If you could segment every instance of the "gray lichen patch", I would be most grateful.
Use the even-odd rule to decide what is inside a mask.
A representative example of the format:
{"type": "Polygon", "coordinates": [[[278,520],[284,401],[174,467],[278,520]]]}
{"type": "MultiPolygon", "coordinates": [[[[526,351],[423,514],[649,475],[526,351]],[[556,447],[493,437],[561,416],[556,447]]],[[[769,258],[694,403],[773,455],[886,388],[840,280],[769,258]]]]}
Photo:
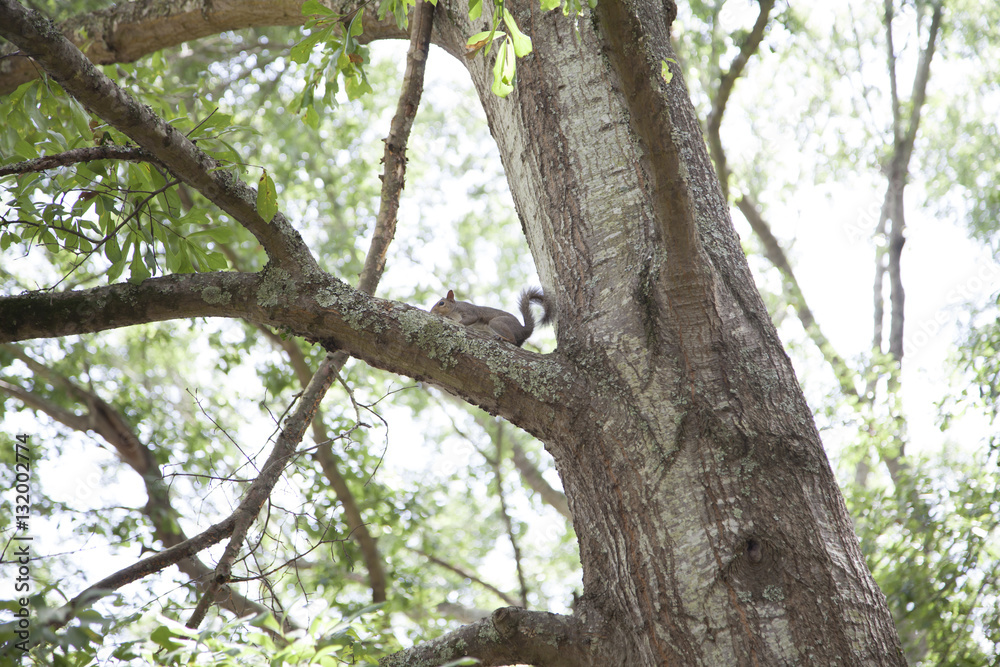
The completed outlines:
{"type": "Polygon", "coordinates": [[[764,588],[763,597],[767,600],[773,602],[779,602],[784,600],[785,596],[780,586],[773,585],[769,585],[764,588]]]}
{"type": "Polygon", "coordinates": [[[320,307],[328,309],[333,309],[340,303],[340,298],[336,291],[328,287],[318,289],[314,298],[316,302],[320,307]]]}
{"type": "Polygon", "coordinates": [[[203,289],[201,293],[202,298],[206,303],[214,305],[221,305],[230,303],[232,296],[230,293],[223,290],[217,286],[210,286],[203,289]]]}
{"type": "Polygon", "coordinates": [[[291,300],[295,293],[295,282],[289,272],[283,269],[276,268],[265,271],[262,282],[257,294],[258,303],[261,307],[268,308],[276,306],[283,302],[291,300]]]}
{"type": "Polygon", "coordinates": [[[385,315],[370,303],[352,294],[352,298],[340,300],[340,309],[341,316],[345,323],[356,330],[378,334],[386,329],[385,315]]]}
{"type": "Polygon", "coordinates": [[[466,337],[462,327],[457,324],[436,316],[431,316],[416,309],[404,311],[400,314],[398,320],[403,333],[407,340],[418,344],[422,349],[426,350],[429,358],[441,360],[442,368],[447,369],[453,367],[458,363],[454,353],[464,350],[463,341],[466,337]]]}

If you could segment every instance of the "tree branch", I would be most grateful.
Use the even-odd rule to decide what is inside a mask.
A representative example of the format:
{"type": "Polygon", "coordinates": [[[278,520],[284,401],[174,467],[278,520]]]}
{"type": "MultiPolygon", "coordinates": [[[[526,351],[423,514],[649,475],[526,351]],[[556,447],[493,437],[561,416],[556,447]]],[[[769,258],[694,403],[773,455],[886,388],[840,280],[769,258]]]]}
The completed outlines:
{"type": "MultiPolygon", "coordinates": [[[[358,291],[373,295],[384,271],[386,253],[395,233],[400,196],[404,183],[406,164],[405,152],[413,122],[420,101],[433,21],[434,4],[419,1],[413,10],[410,43],[401,93],[385,144],[384,160],[385,170],[382,180],[381,202],[373,236],[359,282],[358,291]]],[[[357,540],[366,562],[374,603],[387,600],[387,583],[381,555],[378,551],[376,541],[364,523],[355,499],[340,471],[339,461],[333,452],[320,417],[312,422],[318,446],[316,458],[341,503],[351,535],[357,540]]],[[[348,357],[342,350],[328,354],[320,369],[337,375],[348,357]]],[[[301,382],[307,382],[305,361],[297,347],[289,346],[287,350],[301,382]]]]}
{"type": "Polygon", "coordinates": [[[195,628],[200,624],[209,603],[215,599],[232,578],[232,568],[241,550],[248,531],[287,465],[292,458],[323,398],[336,377],[336,371],[322,363],[303,393],[294,411],[287,419],[270,455],[232,517],[233,523],[229,542],[215,570],[215,574],[202,601],[188,623],[188,627],[195,628]]]}
{"type": "Polygon", "coordinates": [[[921,53],[917,70],[915,74],[911,95],[911,111],[903,144],[904,153],[903,162],[909,164],[919,126],[920,117],[926,98],[927,87],[929,80],[931,63],[936,47],[936,40],[941,27],[943,16],[943,0],[939,0],[935,3],[928,33],[927,42],[921,53]]]}
{"type": "MultiPolygon", "coordinates": [[[[382,557],[378,550],[376,540],[369,530],[363,519],[359,505],[341,471],[341,461],[333,451],[331,440],[324,424],[321,407],[312,420],[313,439],[318,445],[314,455],[343,509],[345,522],[350,535],[358,544],[365,562],[374,604],[387,600],[387,581],[382,557]]],[[[304,355],[295,340],[281,337],[271,331],[269,327],[259,326],[260,330],[277,347],[285,352],[302,387],[307,386],[312,376],[312,371],[304,355]]]]}
{"type": "MultiPolygon", "coordinates": [[[[901,273],[901,255],[905,241],[904,192],[909,172],[909,164],[919,126],[920,115],[925,101],[931,63],[942,18],[943,1],[935,2],[926,46],[922,51],[914,79],[910,102],[911,112],[907,127],[903,128],[895,88],[895,72],[890,70],[893,86],[894,142],[894,153],[889,172],[889,186],[886,197],[892,224],[889,231],[888,248],[888,272],[890,283],[890,301],[892,308],[890,319],[889,352],[898,363],[904,354],[904,311],[905,295],[901,273]]],[[[891,55],[892,34],[891,23],[891,0],[887,0],[887,22],[886,31],[891,55]]],[[[894,59],[890,56],[890,68],[894,59]]]]}
{"type": "Polygon", "coordinates": [[[543,355],[523,350],[411,306],[364,295],[330,276],[318,272],[298,281],[282,269],[266,268],[259,274],[217,273],[174,275],[148,279],[136,285],[122,284],[70,292],[24,294],[0,298],[0,343],[37,338],[89,333],[148,322],[197,317],[241,318],[321,342],[328,349],[341,350],[380,369],[428,381],[494,414],[499,414],[541,439],[569,416],[570,394],[588,391],[577,369],[567,364],[559,353],[543,355]]]}
{"type": "Polygon", "coordinates": [[[762,244],[765,255],[783,276],[783,290],[787,299],[794,309],[806,333],[818,348],[836,376],[842,392],[845,396],[859,398],[855,384],[856,374],[838,353],[823,332],[810,309],[786,254],[758,209],[756,204],[749,195],[743,195],[736,202],[737,208],[741,211],[762,244]]]}
{"type": "Polygon", "coordinates": [[[97,332],[131,325],[175,319],[218,316],[239,317],[250,314],[249,306],[255,299],[254,292],[261,288],[261,274],[221,273],[211,273],[170,275],[149,279],[139,284],[124,283],[84,290],[48,293],[34,292],[0,298],[0,343],[97,332]]]}
{"type": "Polygon", "coordinates": [[[78,148],[0,167],[0,177],[15,174],[38,172],[79,163],[100,160],[113,160],[135,162],[158,162],[155,158],[145,150],[133,147],[110,145],[78,148]]]}
{"type": "Polygon", "coordinates": [[[897,147],[902,140],[901,123],[900,102],[898,92],[896,69],[896,55],[895,57],[892,23],[894,16],[893,0],[884,0],[884,24],[886,31],[887,65],[890,87],[890,100],[893,119],[894,142],[897,147]]]}
{"type": "Polygon", "coordinates": [[[297,232],[279,212],[269,223],[256,212],[256,196],[253,190],[228,172],[218,169],[219,164],[179,131],[157,115],[148,107],[140,104],[98,69],[40,13],[27,10],[14,0],[0,0],[0,34],[28,53],[70,94],[94,113],[128,136],[157,159],[176,176],[196,189],[249,230],[258,240],[272,261],[284,266],[315,269],[315,261],[297,232]]]}
{"type": "Polygon", "coordinates": [[[91,585],[54,613],[48,624],[54,628],[62,627],[74,617],[76,611],[83,608],[111,592],[182,561],[220,542],[232,533],[235,522],[234,514],[222,521],[215,524],[196,536],[137,562],[91,585]]]}
{"type": "MultiPolygon", "coordinates": [[[[785,252],[761,214],[757,205],[749,195],[742,195],[737,199],[736,204],[763,245],[765,255],[783,276],[783,286],[786,297],[794,308],[805,330],[833,370],[844,395],[857,397],[857,390],[854,384],[855,374],[825,336],[810,309],[785,252]]],[[[707,139],[724,196],[728,199],[730,174],[728,170],[726,155],[721,139],[721,123],[731,94],[736,82],[743,72],[749,60],[759,50],[774,4],[773,0],[763,0],[754,26],[731,63],[729,71],[722,74],[706,124],[707,139]]]]}
{"type": "Polygon", "coordinates": [[[507,604],[513,606],[517,606],[517,600],[512,597],[495,586],[487,582],[471,572],[420,549],[406,547],[411,551],[425,558],[430,562],[452,572],[465,579],[468,579],[496,595],[507,604]]]}
{"type": "Polygon", "coordinates": [[[729,191],[729,171],[721,140],[721,124],[727,104],[736,82],[742,74],[750,58],[757,52],[765,34],[769,18],[769,14],[774,5],[774,0],[760,0],[760,11],[754,25],[730,65],[729,70],[721,75],[718,87],[706,122],[709,147],[723,191],[724,196],[728,201],[729,191]]]}
{"type": "Polygon", "coordinates": [[[508,510],[503,483],[502,467],[504,436],[503,422],[497,422],[494,426],[495,431],[493,438],[496,449],[496,454],[490,462],[493,468],[496,482],[500,512],[512,549],[520,591],[520,607],[528,608],[528,590],[521,551],[514,527],[513,521],[508,510]]]}
{"type": "Polygon", "coordinates": [[[466,626],[443,636],[379,660],[380,667],[411,667],[417,665],[436,665],[467,656],[479,659],[483,667],[522,664],[543,665],[547,667],[587,667],[593,665],[588,648],[590,639],[582,622],[574,617],[524,610],[512,606],[495,610],[490,617],[466,626]]]}
{"type": "MultiPolygon", "coordinates": [[[[53,627],[61,627],[73,617],[75,611],[112,591],[179,562],[233,535],[239,535],[239,539],[232,539],[226,551],[227,555],[235,542],[241,543],[247,526],[256,516],[287,464],[291,459],[315,408],[332,379],[323,377],[310,384],[303,396],[295,413],[288,419],[269,457],[238,507],[230,516],[195,537],[131,565],[90,586],[57,611],[49,624],[53,627]]],[[[214,584],[213,597],[228,580],[228,570],[223,568],[221,576],[217,568],[214,584]]],[[[223,566],[230,562],[223,558],[223,566]]]]}
{"type": "MultiPolygon", "coordinates": [[[[34,373],[43,375],[67,390],[70,395],[88,407],[87,415],[77,415],[53,403],[45,397],[0,379],[0,391],[20,400],[27,406],[45,413],[72,429],[82,432],[94,430],[117,451],[122,460],[143,478],[148,500],[143,512],[153,525],[154,536],[167,549],[188,539],[174,519],[179,513],[174,508],[151,450],[141,442],[122,416],[95,393],[81,387],[68,378],[39,363],[27,355],[18,345],[3,345],[4,349],[29,365],[34,373]]],[[[232,590],[228,590],[226,595],[219,599],[219,605],[238,616],[267,611],[266,607],[232,590]]],[[[203,587],[211,570],[194,555],[177,562],[178,569],[190,578],[199,588],[203,587]]],[[[295,629],[294,625],[286,617],[283,621],[286,632],[295,629]]]]}
{"type": "Polygon", "coordinates": [[[569,508],[567,499],[565,494],[552,487],[544,478],[536,466],[528,458],[524,450],[518,443],[514,442],[512,446],[512,460],[522,479],[528,486],[541,497],[543,501],[552,507],[568,520],[572,521],[572,513],[569,508]]]}
{"type": "MultiPolygon", "coordinates": [[[[186,42],[232,30],[257,27],[304,25],[308,17],[301,15],[301,0],[207,0],[179,2],[175,0],[154,0],[150,2],[130,2],[118,3],[108,8],[76,16],[60,23],[58,29],[79,48],[84,48],[88,59],[99,65],[132,62],[146,55],[186,42]]],[[[0,95],[7,95],[23,83],[38,77],[39,70],[28,57],[12,55],[11,49],[3,49],[0,53],[0,95]]],[[[406,33],[398,29],[391,14],[383,21],[378,21],[370,2],[364,17],[365,32],[359,39],[363,42],[387,38],[406,38],[406,33]]],[[[358,4],[355,0],[339,0],[324,2],[340,15],[355,11],[358,4]]]]}
{"type": "Polygon", "coordinates": [[[422,96],[423,82],[433,20],[434,5],[423,0],[419,0],[414,8],[411,23],[411,38],[404,75],[402,89],[385,143],[381,195],[378,217],[365,265],[360,277],[358,289],[373,295],[384,269],[387,250],[395,234],[400,195],[405,183],[406,159],[405,153],[412,125],[422,96]]]}

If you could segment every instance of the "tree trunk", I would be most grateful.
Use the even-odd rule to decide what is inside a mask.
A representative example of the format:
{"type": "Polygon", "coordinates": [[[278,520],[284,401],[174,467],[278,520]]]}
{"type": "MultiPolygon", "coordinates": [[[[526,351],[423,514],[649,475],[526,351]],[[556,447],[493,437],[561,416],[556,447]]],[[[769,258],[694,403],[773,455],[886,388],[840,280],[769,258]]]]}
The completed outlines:
{"type": "MultiPolygon", "coordinates": [[[[575,22],[557,12],[541,13],[535,2],[518,3],[513,15],[532,36],[535,51],[519,63],[516,91],[504,100],[491,95],[491,63],[478,57],[468,63],[499,147],[520,217],[544,286],[558,301],[558,353],[581,373],[567,419],[554,419],[543,437],[563,479],[579,538],[585,591],[577,614],[598,628],[594,665],[905,664],[886,602],[867,569],[809,409],[754,284],[731,222],[679,69],[671,63],[672,81],[665,83],[660,64],[672,58],[668,28],[676,10],[673,3],[637,2],[600,2],[593,16],[575,22]]],[[[457,10],[435,26],[453,44],[475,31],[457,10]]]]}

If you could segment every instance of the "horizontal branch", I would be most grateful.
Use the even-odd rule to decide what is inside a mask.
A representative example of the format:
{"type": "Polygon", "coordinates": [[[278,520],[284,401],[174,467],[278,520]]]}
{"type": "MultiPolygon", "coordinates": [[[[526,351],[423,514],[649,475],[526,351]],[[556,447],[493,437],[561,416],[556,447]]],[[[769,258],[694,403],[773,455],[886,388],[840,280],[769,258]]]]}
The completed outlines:
{"type": "MultiPolygon", "coordinates": [[[[60,23],[57,28],[98,65],[133,62],[146,55],[190,41],[238,29],[304,25],[307,19],[301,12],[302,0],[204,0],[197,2],[170,0],[156,0],[152,2],[131,2],[117,3],[106,9],[79,15],[60,23]]],[[[0,61],[0,95],[7,95],[21,84],[39,77],[39,69],[26,57],[11,56],[11,49],[4,49],[0,61]]],[[[377,21],[373,11],[364,17],[365,32],[361,41],[389,38],[406,38],[405,32],[398,29],[391,14],[382,22],[377,21]]],[[[337,12],[345,14],[354,10],[359,3],[353,0],[324,1],[337,12]]]]}
{"type": "Polygon", "coordinates": [[[176,275],[153,278],[137,284],[119,284],[79,291],[25,294],[0,298],[0,343],[39,338],[92,333],[136,324],[199,317],[239,318],[322,343],[328,350],[339,349],[378,368],[430,382],[510,421],[539,437],[551,431],[556,420],[567,419],[568,392],[585,391],[577,385],[578,373],[557,354],[541,355],[517,348],[408,305],[368,296],[319,271],[297,282],[285,269],[270,267],[257,274],[228,272],[176,275]]]}
{"type": "Polygon", "coordinates": [[[157,162],[152,155],[140,148],[113,145],[78,148],[55,154],[40,157],[0,167],[0,176],[38,172],[79,163],[100,160],[114,160],[136,162],[157,162]]]}
{"type": "Polygon", "coordinates": [[[585,667],[592,664],[589,649],[590,638],[582,622],[577,618],[544,612],[530,611],[515,607],[507,607],[495,610],[490,617],[466,626],[438,638],[392,655],[380,660],[380,667],[400,667],[416,665],[437,665],[464,657],[476,657],[484,667],[521,664],[544,665],[548,667],[585,667]]]}
{"type": "Polygon", "coordinates": [[[45,293],[35,292],[12,296],[0,297],[0,343],[12,342],[37,338],[49,338],[97,332],[144,323],[198,317],[224,316],[239,317],[237,309],[213,301],[225,298],[232,303],[234,294],[244,294],[256,286],[258,278],[253,274],[219,273],[181,274],[149,279],[139,284],[122,283],[87,290],[45,293]]]}

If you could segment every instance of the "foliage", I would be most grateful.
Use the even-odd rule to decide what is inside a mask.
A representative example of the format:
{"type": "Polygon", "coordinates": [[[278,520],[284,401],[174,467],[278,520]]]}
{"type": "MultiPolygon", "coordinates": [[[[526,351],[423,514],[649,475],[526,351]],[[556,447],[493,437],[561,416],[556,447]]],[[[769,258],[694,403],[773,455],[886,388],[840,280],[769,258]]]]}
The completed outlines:
{"type": "MultiPolygon", "coordinates": [[[[386,125],[379,120],[391,99],[399,52],[367,61],[364,73],[376,92],[352,101],[344,91],[329,102],[314,98],[315,122],[287,120],[310,69],[287,56],[296,36],[287,29],[224,34],[183,48],[185,58],[163,53],[108,71],[212,154],[224,168],[272,183],[258,192],[294,219],[328,270],[350,281],[359,269],[378,202],[378,161],[386,125]]],[[[266,452],[277,419],[300,388],[276,339],[247,324],[215,322],[174,322],[0,349],[0,380],[18,386],[50,407],[85,415],[88,408],[64,383],[91,390],[124,418],[164,472],[177,525],[190,535],[231,509],[266,452]],[[20,355],[45,365],[52,373],[39,375],[20,355]]],[[[351,621],[368,627],[364,647],[388,651],[403,637],[415,639],[439,634],[455,624],[452,608],[493,609],[504,601],[457,572],[427,563],[430,553],[472,573],[505,555],[502,522],[495,517],[488,467],[407,463],[406,451],[419,450],[418,462],[471,455],[467,440],[442,427],[419,437],[388,426],[386,396],[403,408],[425,409],[429,396],[360,364],[347,364],[342,386],[329,392],[323,422],[345,481],[377,538],[394,591],[380,615],[351,621]]],[[[225,257],[225,268],[260,269],[263,255],[246,233],[181,184],[139,182],[136,173],[159,175],[148,163],[93,162],[18,180],[4,195],[6,253],[0,269],[4,292],[58,283],[86,286],[102,283],[118,256],[107,247],[126,248],[122,277],[185,271],[173,259],[184,245],[195,271],[200,255],[225,257]],[[62,228],[95,235],[90,246],[69,249],[62,228]],[[37,223],[48,206],[53,224],[37,223]],[[164,191],[143,202],[154,186],[164,191]]],[[[455,109],[439,108],[434,100],[456,97],[453,84],[430,82],[411,148],[401,227],[383,284],[386,296],[423,304],[445,285],[510,302],[532,272],[495,152],[466,89],[455,109]],[[433,182],[445,178],[457,184],[456,197],[443,200],[433,182]]],[[[40,536],[59,536],[60,545],[33,574],[39,588],[33,608],[57,607],[95,578],[95,562],[126,564],[160,546],[142,480],[106,450],[97,434],[76,434],[39,410],[33,416],[15,400],[1,403],[38,445],[38,469],[32,510],[40,536]],[[96,553],[79,551],[100,540],[96,553]]],[[[255,537],[262,562],[247,564],[239,591],[280,610],[276,600],[292,601],[295,621],[351,617],[370,603],[362,554],[346,525],[341,504],[308,451],[295,465],[255,537]],[[266,584],[252,578],[268,570],[266,584]]],[[[198,651],[210,652],[221,665],[268,656],[241,625],[215,623],[192,635],[177,624],[197,601],[197,593],[184,575],[166,573],[117,598],[103,600],[37,650],[45,665],[113,658],[173,664],[198,651]]],[[[4,164],[84,146],[128,147],[122,137],[98,124],[50,82],[34,82],[2,101],[17,121],[2,135],[4,164]]],[[[509,481],[519,531],[547,557],[530,556],[533,604],[560,609],[568,604],[577,566],[572,530],[509,481]],[[529,528],[538,513],[548,516],[543,532],[529,528]]],[[[289,662],[308,659],[319,648],[301,637],[286,649],[289,662]]],[[[323,351],[299,341],[288,341],[315,367],[323,351]]],[[[480,429],[464,410],[454,415],[475,438],[480,429]]],[[[550,467],[537,443],[529,443],[541,468],[550,467]]],[[[506,590],[512,576],[493,582],[506,590]]],[[[355,643],[354,660],[367,659],[355,643]]]]}

